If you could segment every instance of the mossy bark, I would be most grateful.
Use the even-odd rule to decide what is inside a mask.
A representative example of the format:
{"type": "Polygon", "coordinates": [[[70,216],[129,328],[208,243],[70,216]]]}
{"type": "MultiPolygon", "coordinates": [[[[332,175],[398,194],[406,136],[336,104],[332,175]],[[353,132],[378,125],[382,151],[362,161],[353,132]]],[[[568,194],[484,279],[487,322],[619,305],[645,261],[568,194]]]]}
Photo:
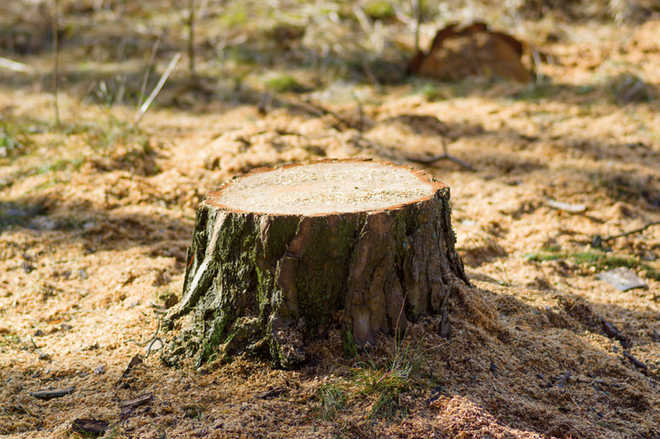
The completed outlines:
{"type": "Polygon", "coordinates": [[[442,186],[428,199],[379,211],[333,214],[317,216],[274,215],[230,211],[205,201],[198,210],[192,243],[189,249],[182,299],[167,317],[171,328],[180,317],[188,318],[188,328],[167,347],[164,358],[173,364],[182,355],[195,355],[198,365],[240,352],[261,353],[271,357],[280,367],[293,368],[305,360],[304,342],[325,333],[331,325],[341,324],[358,344],[364,344],[380,333],[393,334],[404,329],[407,323],[429,313],[447,313],[447,297],[459,283],[468,283],[462,263],[454,248],[455,239],[450,220],[449,189],[442,186]]]}

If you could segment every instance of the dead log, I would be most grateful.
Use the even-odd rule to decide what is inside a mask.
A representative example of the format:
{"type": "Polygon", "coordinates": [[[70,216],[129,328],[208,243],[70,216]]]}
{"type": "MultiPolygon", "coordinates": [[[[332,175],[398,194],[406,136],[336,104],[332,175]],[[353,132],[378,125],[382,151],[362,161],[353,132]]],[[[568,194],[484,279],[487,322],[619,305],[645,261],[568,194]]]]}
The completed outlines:
{"type": "Polygon", "coordinates": [[[457,287],[468,282],[461,261],[454,248],[455,239],[450,220],[449,188],[422,172],[388,163],[354,160],[335,160],[256,171],[228,182],[219,191],[210,193],[198,210],[184,281],[182,298],[165,319],[169,328],[181,328],[180,335],[169,343],[162,357],[167,363],[174,364],[182,357],[194,355],[198,365],[241,352],[265,353],[283,368],[297,367],[305,359],[305,342],[323,336],[333,326],[339,325],[359,345],[373,341],[378,333],[394,334],[424,315],[446,311],[448,295],[457,287]]]}

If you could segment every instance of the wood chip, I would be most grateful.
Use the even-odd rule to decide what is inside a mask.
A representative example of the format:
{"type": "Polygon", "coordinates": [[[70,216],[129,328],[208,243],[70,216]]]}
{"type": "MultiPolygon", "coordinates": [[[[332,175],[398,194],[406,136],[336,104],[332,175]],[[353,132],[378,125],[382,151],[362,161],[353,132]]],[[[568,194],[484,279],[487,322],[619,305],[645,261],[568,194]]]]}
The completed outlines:
{"type": "Polygon", "coordinates": [[[587,209],[586,205],[580,204],[574,204],[562,202],[547,198],[545,203],[550,207],[555,209],[572,213],[579,213],[583,212],[587,209]]]}
{"type": "Polygon", "coordinates": [[[74,391],[75,387],[68,387],[70,388],[58,389],[51,389],[41,390],[34,392],[30,392],[30,395],[34,397],[39,399],[48,400],[61,397],[70,394],[74,391]]]}
{"type": "Polygon", "coordinates": [[[103,435],[108,428],[109,427],[109,423],[103,420],[89,419],[79,418],[81,419],[75,419],[72,424],[72,430],[81,434],[86,435],[99,436],[103,435]]]}
{"type": "Polygon", "coordinates": [[[142,395],[137,398],[120,402],[120,416],[123,418],[127,417],[134,409],[140,406],[148,403],[153,400],[153,393],[148,393],[143,395],[142,395]]]}
{"type": "Polygon", "coordinates": [[[153,393],[149,393],[140,396],[140,397],[131,400],[121,401],[120,403],[120,407],[125,408],[134,408],[147,403],[153,400],[153,393]]]}
{"type": "Polygon", "coordinates": [[[139,354],[135,354],[137,355],[133,356],[127,367],[123,373],[121,378],[126,378],[135,367],[139,365],[143,364],[143,362],[142,358],[139,354]]]}

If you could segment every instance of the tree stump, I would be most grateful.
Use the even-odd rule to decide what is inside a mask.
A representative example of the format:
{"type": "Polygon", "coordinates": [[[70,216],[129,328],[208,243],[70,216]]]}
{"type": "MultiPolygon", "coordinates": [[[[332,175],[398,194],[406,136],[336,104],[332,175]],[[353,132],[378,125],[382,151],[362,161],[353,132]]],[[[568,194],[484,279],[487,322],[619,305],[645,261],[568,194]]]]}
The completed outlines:
{"type": "Polygon", "coordinates": [[[447,313],[447,297],[459,284],[468,282],[461,261],[454,248],[455,239],[450,220],[449,188],[420,171],[390,164],[364,160],[334,160],[255,171],[226,183],[219,191],[210,193],[198,210],[187,265],[181,302],[166,316],[170,328],[182,317],[186,317],[183,332],[167,348],[163,359],[174,364],[181,355],[195,355],[198,365],[241,352],[265,353],[283,368],[294,368],[305,360],[305,343],[340,325],[346,335],[360,345],[373,340],[378,333],[394,334],[427,313],[447,313]]]}

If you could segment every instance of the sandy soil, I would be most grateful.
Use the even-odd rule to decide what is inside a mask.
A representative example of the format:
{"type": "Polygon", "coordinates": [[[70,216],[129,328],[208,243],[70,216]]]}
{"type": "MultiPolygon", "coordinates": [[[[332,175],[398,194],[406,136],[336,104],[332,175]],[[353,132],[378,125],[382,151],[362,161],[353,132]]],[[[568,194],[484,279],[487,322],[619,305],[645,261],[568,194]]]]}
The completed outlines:
{"type": "MultiPolygon", "coordinates": [[[[76,418],[103,419],[111,424],[104,437],[168,438],[181,437],[263,437],[660,438],[660,225],[605,243],[612,251],[600,254],[590,246],[595,235],[610,236],[660,220],[660,101],[621,102],[616,75],[633,71],[654,94],[660,86],[660,19],[634,27],[595,22],[561,24],[561,38],[548,38],[541,48],[553,58],[541,68],[553,82],[534,86],[476,80],[432,86],[445,99],[429,100],[416,81],[379,87],[340,81],[310,95],[345,120],[362,121],[362,130],[340,124],[334,115],[322,115],[293,106],[225,99],[218,93],[186,87],[183,66],[135,131],[131,127],[133,106],[107,106],[83,98],[83,82],[68,81],[60,100],[63,128],[52,128],[52,97],[19,74],[2,73],[0,85],[1,132],[18,140],[25,149],[0,160],[0,434],[4,437],[77,437],[70,427],[76,418]],[[147,358],[144,343],[155,334],[160,316],[182,288],[185,254],[198,201],[230,177],[253,168],[326,157],[372,157],[417,166],[407,159],[441,152],[443,138],[452,154],[474,166],[475,173],[443,160],[423,168],[451,187],[457,243],[475,290],[452,300],[451,337],[440,338],[437,318],[430,317],[413,326],[400,345],[387,338],[352,357],[344,352],[339,332],[313,345],[311,362],[299,371],[276,370],[258,359],[244,358],[207,370],[165,368],[159,358],[157,341],[147,358]],[[623,263],[637,273],[649,287],[621,292],[595,277],[598,272],[623,263]],[[47,401],[34,398],[29,392],[74,386],[73,393],[47,401]],[[586,206],[584,212],[572,213],[550,207],[548,199],[586,206]],[[121,403],[148,394],[154,395],[147,403],[122,412],[121,403]],[[418,116],[432,116],[443,122],[437,126],[418,116]],[[351,94],[361,97],[359,109],[351,94]]],[[[26,56],[17,58],[47,73],[48,61],[26,56]]],[[[522,37],[540,37],[544,22],[535,22],[522,37]]],[[[281,99],[298,103],[300,94],[284,94],[281,99]]],[[[64,60],[80,59],[73,48],[64,60]]]]}

